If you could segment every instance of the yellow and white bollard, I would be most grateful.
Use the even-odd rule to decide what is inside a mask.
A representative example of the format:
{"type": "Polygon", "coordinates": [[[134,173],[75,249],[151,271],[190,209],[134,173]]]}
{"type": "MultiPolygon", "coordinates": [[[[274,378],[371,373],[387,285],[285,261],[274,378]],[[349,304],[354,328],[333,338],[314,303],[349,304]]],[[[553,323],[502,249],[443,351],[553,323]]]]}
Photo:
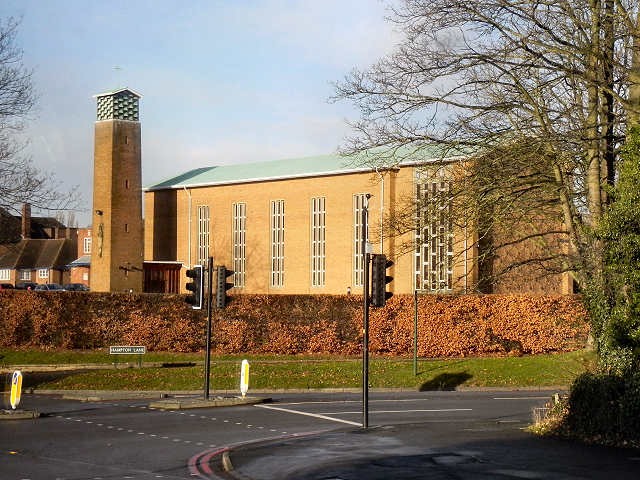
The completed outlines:
{"type": "Polygon", "coordinates": [[[249,380],[249,364],[246,359],[242,361],[241,368],[241,386],[240,386],[242,397],[246,397],[245,396],[248,390],[249,380]]]}
{"type": "Polygon", "coordinates": [[[11,407],[15,410],[20,401],[21,393],[22,379],[22,375],[20,371],[15,371],[13,374],[11,387],[10,400],[11,407]]]}

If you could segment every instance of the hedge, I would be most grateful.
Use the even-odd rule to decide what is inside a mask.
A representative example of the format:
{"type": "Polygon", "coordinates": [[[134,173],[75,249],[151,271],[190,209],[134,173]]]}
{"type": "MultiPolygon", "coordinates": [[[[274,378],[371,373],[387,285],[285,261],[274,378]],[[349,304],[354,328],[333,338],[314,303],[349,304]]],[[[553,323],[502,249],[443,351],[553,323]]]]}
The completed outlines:
{"type": "Polygon", "coordinates": [[[568,438],[599,444],[624,446],[640,450],[640,374],[624,377],[609,374],[593,373],[585,373],[576,378],[571,387],[570,393],[563,405],[564,409],[563,416],[555,426],[553,434],[568,438]]]}
{"type": "MultiPolygon", "coordinates": [[[[90,349],[116,345],[144,345],[151,351],[197,352],[204,350],[205,310],[192,310],[180,295],[79,292],[37,292],[2,290],[0,294],[0,347],[90,349]]],[[[589,331],[580,296],[486,295],[482,296],[425,295],[418,297],[418,356],[437,357],[480,355],[514,355],[562,352],[584,347],[589,331]]],[[[236,295],[225,310],[214,310],[212,316],[212,353],[217,354],[267,354],[356,355],[362,351],[362,296],[296,295],[236,295]]],[[[414,300],[413,295],[395,295],[383,309],[370,308],[369,349],[373,355],[409,356],[413,354],[414,300]]]]}

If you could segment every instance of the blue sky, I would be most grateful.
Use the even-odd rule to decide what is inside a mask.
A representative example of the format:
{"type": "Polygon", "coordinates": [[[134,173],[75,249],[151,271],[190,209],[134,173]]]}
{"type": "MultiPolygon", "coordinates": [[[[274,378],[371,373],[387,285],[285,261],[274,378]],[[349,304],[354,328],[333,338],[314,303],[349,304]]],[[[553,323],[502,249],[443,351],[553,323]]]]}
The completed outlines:
{"type": "Polygon", "coordinates": [[[144,96],[140,101],[144,185],[198,167],[319,155],[334,152],[349,131],[342,118],[357,118],[357,112],[348,102],[326,103],[333,91],[329,82],[339,80],[354,67],[365,68],[391,51],[399,41],[391,23],[384,20],[393,1],[371,0],[142,0],[2,0],[0,18],[5,25],[7,17],[23,18],[15,43],[24,50],[23,65],[37,68],[34,75],[41,112],[31,123],[25,135],[31,142],[26,152],[33,155],[34,166],[55,175],[64,190],[78,184],[89,211],[75,215],[82,227],[90,220],[96,94],[126,85],[144,96]]]}

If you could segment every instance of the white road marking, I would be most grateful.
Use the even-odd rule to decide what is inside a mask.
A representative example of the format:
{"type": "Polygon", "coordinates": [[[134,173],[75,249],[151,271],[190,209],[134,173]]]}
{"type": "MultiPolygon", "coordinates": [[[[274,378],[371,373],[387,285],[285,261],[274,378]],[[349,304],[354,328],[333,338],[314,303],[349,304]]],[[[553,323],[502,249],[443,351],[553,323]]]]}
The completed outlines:
{"type": "MultiPolygon", "coordinates": [[[[369,413],[372,414],[405,413],[428,412],[451,412],[470,411],[474,410],[470,408],[462,408],[460,409],[422,409],[400,410],[369,410],[369,413]]],[[[362,414],[362,411],[345,411],[343,412],[328,412],[325,414],[341,415],[358,414],[362,414]]]]}
{"type": "Polygon", "coordinates": [[[543,399],[547,400],[551,398],[549,396],[545,396],[543,397],[494,397],[494,400],[526,400],[539,399],[543,399]]]}
{"type": "Polygon", "coordinates": [[[296,414],[301,415],[314,417],[336,422],[343,423],[356,426],[362,426],[362,424],[345,420],[339,419],[334,418],[323,415],[297,411],[295,410],[272,406],[261,404],[256,405],[256,407],[287,412],[296,414]]]}
{"type": "MultiPolygon", "coordinates": [[[[368,404],[381,403],[399,403],[422,402],[432,402],[434,399],[423,397],[425,398],[414,398],[400,399],[396,398],[386,399],[370,399],[368,404]]],[[[361,404],[363,400],[360,399],[356,400],[345,400],[323,401],[311,401],[289,402],[284,402],[279,404],[286,405],[294,405],[317,404],[349,404],[347,403],[361,404]]]]}

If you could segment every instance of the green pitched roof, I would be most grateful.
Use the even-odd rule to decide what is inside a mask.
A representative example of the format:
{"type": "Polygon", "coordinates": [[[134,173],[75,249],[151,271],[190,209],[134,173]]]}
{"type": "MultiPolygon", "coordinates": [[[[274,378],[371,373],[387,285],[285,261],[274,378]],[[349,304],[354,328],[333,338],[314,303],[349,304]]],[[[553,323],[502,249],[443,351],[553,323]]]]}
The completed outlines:
{"type": "Polygon", "coordinates": [[[403,150],[401,155],[397,150],[394,155],[382,154],[382,158],[393,159],[392,163],[378,160],[374,163],[371,159],[373,155],[380,156],[381,151],[360,153],[356,156],[344,156],[337,154],[252,163],[197,168],[159,182],[148,185],[143,189],[148,190],[168,189],[266,181],[363,172],[375,170],[374,164],[381,167],[383,163],[389,163],[389,166],[399,166],[405,164],[422,163],[439,159],[434,149],[424,148],[410,152],[407,148],[403,150]]]}

